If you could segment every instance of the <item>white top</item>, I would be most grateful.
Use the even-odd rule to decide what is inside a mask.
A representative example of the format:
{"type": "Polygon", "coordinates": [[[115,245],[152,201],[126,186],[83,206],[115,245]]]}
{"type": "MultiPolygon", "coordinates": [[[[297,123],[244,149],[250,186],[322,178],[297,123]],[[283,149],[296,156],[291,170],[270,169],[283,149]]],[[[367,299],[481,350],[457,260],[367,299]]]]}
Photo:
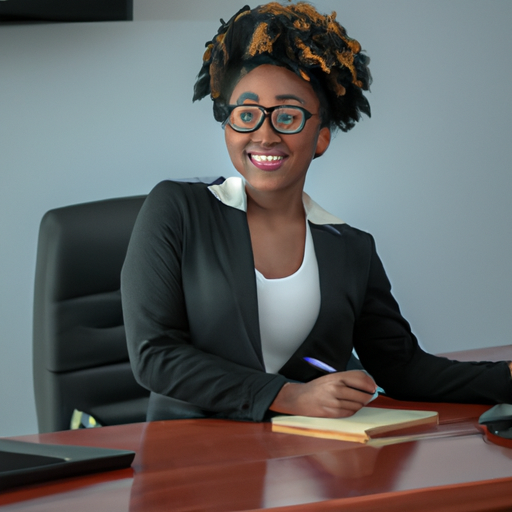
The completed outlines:
{"type": "Polygon", "coordinates": [[[293,274],[284,278],[272,279],[267,279],[256,269],[256,276],[260,331],[263,357],[266,372],[276,374],[306,338],[315,324],[319,313],[321,300],[318,267],[310,227],[306,222],[306,237],[303,261],[300,268],[293,274]]]}
{"type": "MultiPolygon", "coordinates": [[[[267,279],[256,270],[260,330],[264,363],[267,373],[277,373],[283,365],[306,338],[314,325],[319,313],[321,300],[317,260],[308,221],[316,225],[343,224],[344,221],[331,214],[318,205],[307,193],[303,192],[302,198],[306,216],[306,239],[304,259],[302,265],[293,275],[280,279],[267,279]]],[[[209,185],[209,190],[217,199],[226,205],[247,212],[247,199],[244,180],[239,177],[229,177],[219,185],[209,185]]]]}

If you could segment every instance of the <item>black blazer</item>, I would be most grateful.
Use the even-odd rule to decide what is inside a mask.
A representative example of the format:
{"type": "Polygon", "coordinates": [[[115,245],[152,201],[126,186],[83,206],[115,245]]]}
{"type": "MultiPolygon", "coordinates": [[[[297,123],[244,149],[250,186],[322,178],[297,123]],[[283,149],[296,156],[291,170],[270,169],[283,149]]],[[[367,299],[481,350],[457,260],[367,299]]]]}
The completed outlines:
{"type": "Polygon", "coordinates": [[[270,405],[285,382],[294,380],[306,382],[322,374],[303,361],[304,356],[316,357],[339,370],[344,370],[354,347],[366,369],[390,396],[401,399],[484,403],[509,402],[512,395],[510,372],[507,363],[461,363],[430,355],[420,348],[391,293],[390,285],[370,235],[345,224],[310,224],[319,269],[321,300],[319,316],[310,334],[277,375],[265,373],[261,350],[254,265],[245,211],[227,205],[215,197],[204,183],[167,182],[158,184],[149,195],[136,221],[122,273],[122,298],[129,353],[136,380],[152,391],[149,419],[211,416],[260,421],[264,419],[270,405]]]}

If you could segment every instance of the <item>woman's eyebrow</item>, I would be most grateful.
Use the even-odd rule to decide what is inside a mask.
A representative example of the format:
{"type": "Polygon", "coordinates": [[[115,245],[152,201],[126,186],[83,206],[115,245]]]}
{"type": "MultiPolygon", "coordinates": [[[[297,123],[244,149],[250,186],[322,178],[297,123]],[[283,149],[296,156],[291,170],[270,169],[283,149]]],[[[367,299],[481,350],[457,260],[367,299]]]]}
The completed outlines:
{"type": "Polygon", "coordinates": [[[302,104],[305,104],[305,101],[302,99],[294,95],[288,94],[283,94],[285,95],[280,95],[276,96],[276,99],[279,100],[295,100],[302,104]]]}
{"type": "Polygon", "coordinates": [[[247,100],[259,101],[259,98],[257,94],[250,92],[245,92],[241,94],[237,100],[237,104],[239,105],[243,104],[244,101],[247,100]]]}

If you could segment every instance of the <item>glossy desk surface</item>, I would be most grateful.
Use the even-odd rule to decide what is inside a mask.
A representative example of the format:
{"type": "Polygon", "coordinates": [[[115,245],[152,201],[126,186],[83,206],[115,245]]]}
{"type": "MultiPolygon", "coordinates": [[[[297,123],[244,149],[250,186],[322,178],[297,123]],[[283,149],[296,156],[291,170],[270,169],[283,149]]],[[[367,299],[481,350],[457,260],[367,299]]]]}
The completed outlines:
{"type": "Polygon", "coordinates": [[[439,410],[441,424],[446,430],[446,436],[378,447],[346,442],[272,433],[269,424],[234,422],[222,420],[182,420],[135,424],[21,437],[26,441],[116,448],[134,450],[137,454],[131,469],[99,473],[17,488],[0,494],[1,511],[74,511],[142,512],[163,511],[220,511],[272,509],[287,511],[375,511],[512,510],[512,450],[492,444],[485,440],[474,425],[486,406],[397,402],[387,398],[378,398],[379,405],[439,410]]]}

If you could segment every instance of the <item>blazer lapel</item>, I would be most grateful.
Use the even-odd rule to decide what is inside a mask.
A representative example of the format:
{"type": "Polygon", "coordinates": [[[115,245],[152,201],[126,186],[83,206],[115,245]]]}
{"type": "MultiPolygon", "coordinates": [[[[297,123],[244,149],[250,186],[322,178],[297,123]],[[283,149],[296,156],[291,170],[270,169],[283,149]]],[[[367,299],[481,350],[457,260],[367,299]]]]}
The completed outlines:
{"type": "Polygon", "coordinates": [[[242,320],[249,340],[254,351],[254,355],[258,360],[262,370],[264,370],[259,323],[256,280],[253,255],[248,225],[245,212],[236,212],[238,219],[236,226],[232,225],[233,233],[236,238],[236,243],[233,243],[230,248],[230,272],[231,286],[240,317],[242,320]]]}
{"type": "Polygon", "coordinates": [[[347,267],[343,264],[344,254],[344,247],[343,232],[330,225],[318,225],[310,223],[318,265],[321,296],[321,304],[319,314],[316,322],[308,336],[279,372],[287,377],[302,381],[307,381],[320,376],[324,373],[312,367],[302,359],[307,356],[317,358],[341,371],[345,369],[352,350],[351,337],[347,331],[354,322],[349,320],[353,315],[352,310],[343,299],[341,292],[344,280],[343,269],[347,267]]]}

